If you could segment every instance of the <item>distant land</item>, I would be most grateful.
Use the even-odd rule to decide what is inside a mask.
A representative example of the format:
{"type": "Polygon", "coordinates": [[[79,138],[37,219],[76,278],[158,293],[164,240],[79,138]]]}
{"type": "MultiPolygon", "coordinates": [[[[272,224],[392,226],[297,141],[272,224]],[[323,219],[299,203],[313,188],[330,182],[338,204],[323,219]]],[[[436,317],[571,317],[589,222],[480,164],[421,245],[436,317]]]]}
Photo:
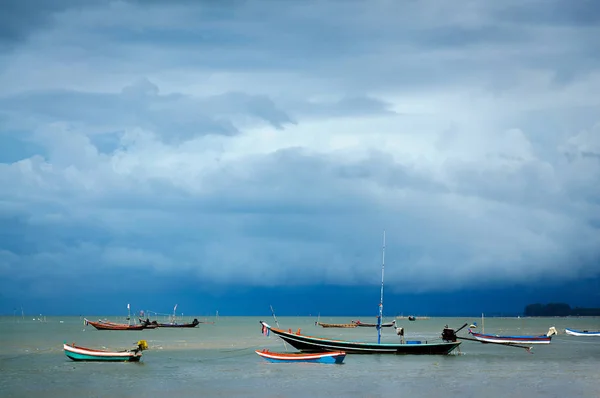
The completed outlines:
{"type": "Polygon", "coordinates": [[[600,308],[583,308],[579,307],[571,308],[569,304],[563,303],[557,303],[541,304],[537,303],[535,304],[530,304],[525,307],[524,314],[525,316],[536,317],[544,317],[557,316],[561,317],[572,316],[600,316],[600,308]]]}

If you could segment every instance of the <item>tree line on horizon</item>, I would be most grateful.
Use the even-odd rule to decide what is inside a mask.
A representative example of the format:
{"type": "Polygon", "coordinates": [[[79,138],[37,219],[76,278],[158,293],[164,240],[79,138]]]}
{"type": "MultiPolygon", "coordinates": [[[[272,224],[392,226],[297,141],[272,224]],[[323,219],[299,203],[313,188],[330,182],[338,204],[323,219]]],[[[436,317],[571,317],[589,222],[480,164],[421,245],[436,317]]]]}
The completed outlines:
{"type": "Polygon", "coordinates": [[[525,307],[524,314],[525,316],[536,317],[569,316],[600,316],[600,308],[587,308],[579,307],[571,308],[570,304],[562,303],[555,303],[543,304],[538,303],[534,304],[530,304],[525,307]]]}

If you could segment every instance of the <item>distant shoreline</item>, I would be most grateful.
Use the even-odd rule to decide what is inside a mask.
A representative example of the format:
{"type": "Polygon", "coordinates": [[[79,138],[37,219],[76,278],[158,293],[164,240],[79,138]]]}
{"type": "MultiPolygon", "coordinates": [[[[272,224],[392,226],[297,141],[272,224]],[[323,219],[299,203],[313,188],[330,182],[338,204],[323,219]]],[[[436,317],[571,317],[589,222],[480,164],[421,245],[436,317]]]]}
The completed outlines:
{"type": "Polygon", "coordinates": [[[538,303],[534,304],[530,304],[525,307],[524,316],[531,317],[579,317],[600,316],[600,308],[590,308],[578,307],[572,308],[568,303],[555,303],[543,304],[538,303]]]}

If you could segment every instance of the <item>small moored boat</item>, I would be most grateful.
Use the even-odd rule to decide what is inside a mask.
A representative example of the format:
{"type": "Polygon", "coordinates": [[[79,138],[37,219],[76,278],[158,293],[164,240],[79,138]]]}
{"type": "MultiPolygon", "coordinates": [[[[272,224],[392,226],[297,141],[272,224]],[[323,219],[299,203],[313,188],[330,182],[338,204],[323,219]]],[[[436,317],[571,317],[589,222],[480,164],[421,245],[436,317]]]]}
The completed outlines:
{"type": "Polygon", "coordinates": [[[142,330],[148,327],[144,324],[133,324],[135,325],[116,323],[105,321],[100,320],[96,322],[87,320],[89,319],[84,319],[84,325],[91,325],[98,330],[142,330]]]}
{"type": "Polygon", "coordinates": [[[163,328],[193,328],[197,326],[201,323],[196,317],[191,323],[179,323],[175,321],[163,323],[157,322],[156,320],[152,321],[148,319],[145,320],[139,319],[140,323],[146,325],[146,328],[158,328],[156,327],[163,328]]]}
{"type": "Polygon", "coordinates": [[[567,328],[566,327],[565,332],[566,334],[574,336],[595,336],[600,337],[600,331],[589,331],[585,330],[581,331],[567,328]]]}
{"type": "Polygon", "coordinates": [[[75,343],[70,344],[64,343],[63,346],[66,356],[75,361],[91,361],[114,362],[139,362],[142,356],[142,351],[148,349],[148,343],[144,340],[137,341],[137,346],[134,350],[113,351],[101,350],[88,348],[74,345],[75,343]]]}
{"type": "Polygon", "coordinates": [[[471,335],[477,340],[483,343],[517,344],[550,344],[552,335],[557,334],[555,327],[551,327],[546,335],[539,335],[535,336],[531,335],[504,336],[478,333],[473,331],[469,328],[468,333],[471,335]]]}
{"type": "Polygon", "coordinates": [[[349,324],[336,324],[328,323],[316,322],[315,324],[320,326],[324,328],[354,328],[359,326],[353,323],[349,324]]]}
{"type": "Polygon", "coordinates": [[[256,353],[268,361],[273,362],[307,362],[329,364],[341,364],[346,356],[346,353],[342,351],[315,353],[285,353],[271,352],[267,350],[255,350],[256,353]]]}
{"type": "MultiPolygon", "coordinates": [[[[362,322],[359,320],[354,321],[353,319],[352,323],[357,326],[360,327],[375,327],[379,326],[375,323],[368,323],[362,322]]],[[[379,327],[393,327],[396,325],[396,321],[394,319],[393,321],[385,323],[380,324],[379,327]]]]}

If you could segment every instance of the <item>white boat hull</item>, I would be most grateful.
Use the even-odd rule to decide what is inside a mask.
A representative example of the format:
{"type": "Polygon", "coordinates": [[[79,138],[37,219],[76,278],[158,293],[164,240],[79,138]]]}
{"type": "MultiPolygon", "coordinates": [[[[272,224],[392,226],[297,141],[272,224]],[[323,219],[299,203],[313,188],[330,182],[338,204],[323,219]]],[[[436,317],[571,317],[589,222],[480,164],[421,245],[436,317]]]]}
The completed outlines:
{"type": "Polygon", "coordinates": [[[565,329],[565,333],[569,335],[576,336],[593,336],[600,337],[600,331],[595,332],[583,331],[579,331],[571,329],[565,329]]]}

